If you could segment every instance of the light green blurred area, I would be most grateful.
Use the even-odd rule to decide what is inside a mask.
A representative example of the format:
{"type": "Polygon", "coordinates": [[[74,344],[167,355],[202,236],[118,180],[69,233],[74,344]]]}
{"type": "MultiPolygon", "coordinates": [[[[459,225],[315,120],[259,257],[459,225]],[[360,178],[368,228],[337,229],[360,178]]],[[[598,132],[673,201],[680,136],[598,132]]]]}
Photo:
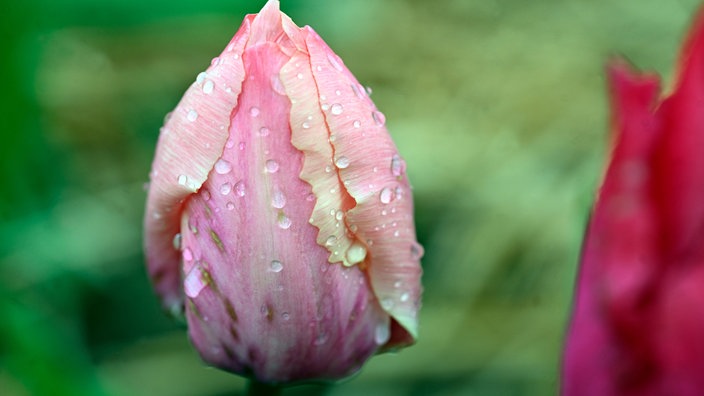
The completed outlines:
{"type": "MultiPolygon", "coordinates": [[[[284,394],[378,395],[545,395],[557,393],[560,353],[583,230],[608,150],[608,101],[602,66],[611,55],[622,54],[641,68],[658,71],[669,81],[679,44],[698,4],[696,0],[438,0],[364,0],[346,1],[282,0],[282,8],[300,25],[313,25],[363,84],[368,85],[406,162],[414,189],[419,240],[425,245],[424,292],[420,341],[408,350],[374,357],[356,377],[333,387],[311,386],[288,389],[284,394]]],[[[245,13],[258,11],[265,1],[224,0],[172,1],[13,0],[0,6],[0,68],[3,78],[0,117],[0,316],[0,395],[241,395],[244,380],[204,366],[188,343],[185,329],[162,314],[145,275],[141,245],[144,187],[162,117],[175,106],[184,90],[223,48],[238,27],[245,13]]]]}

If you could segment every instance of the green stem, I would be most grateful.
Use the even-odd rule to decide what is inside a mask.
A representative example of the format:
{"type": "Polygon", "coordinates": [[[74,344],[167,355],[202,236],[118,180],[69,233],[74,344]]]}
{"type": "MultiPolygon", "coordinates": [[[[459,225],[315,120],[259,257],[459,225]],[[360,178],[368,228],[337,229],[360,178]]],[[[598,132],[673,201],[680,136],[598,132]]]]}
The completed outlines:
{"type": "Polygon", "coordinates": [[[275,385],[268,384],[260,382],[255,379],[250,380],[248,385],[246,394],[249,396],[276,396],[282,394],[282,387],[275,385]]]}

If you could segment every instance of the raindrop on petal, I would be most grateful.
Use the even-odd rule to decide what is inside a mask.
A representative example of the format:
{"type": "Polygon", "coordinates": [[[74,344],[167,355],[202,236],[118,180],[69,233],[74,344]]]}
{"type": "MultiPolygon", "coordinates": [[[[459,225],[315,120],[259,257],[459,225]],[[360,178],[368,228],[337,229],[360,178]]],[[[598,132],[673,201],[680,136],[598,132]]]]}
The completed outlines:
{"type": "Polygon", "coordinates": [[[366,257],[367,251],[366,247],[362,244],[358,242],[354,242],[348,249],[346,253],[346,257],[348,262],[353,265],[362,262],[366,257]]]}
{"type": "Polygon", "coordinates": [[[230,162],[221,158],[216,162],[214,167],[216,172],[217,173],[222,175],[231,172],[232,168],[232,166],[230,162]]]}
{"type": "Polygon", "coordinates": [[[249,111],[250,112],[250,116],[254,117],[258,117],[260,113],[260,109],[257,107],[251,107],[249,111]]]}
{"type": "Polygon", "coordinates": [[[343,67],[340,60],[333,54],[329,53],[327,56],[330,63],[335,69],[341,72],[343,71],[343,67]]]}
{"type": "Polygon", "coordinates": [[[198,74],[196,79],[196,83],[200,84],[206,79],[207,75],[207,73],[206,72],[202,72],[198,74]]]}
{"type": "Polygon", "coordinates": [[[272,195],[271,204],[274,208],[281,209],[285,206],[286,202],[286,198],[282,191],[278,190],[274,191],[272,195]]]}
{"type": "Polygon", "coordinates": [[[270,268],[271,272],[279,273],[280,272],[283,270],[283,265],[281,261],[276,260],[272,260],[270,264],[270,268]]]}
{"type": "Polygon", "coordinates": [[[260,136],[264,137],[269,135],[270,131],[267,127],[261,127],[259,130],[259,136],[260,136]]]}
{"type": "Polygon", "coordinates": [[[223,183],[220,187],[220,193],[223,195],[227,195],[231,192],[232,188],[231,184],[226,182],[227,183],[223,183]]]}
{"type": "Polygon", "coordinates": [[[214,84],[212,80],[206,80],[203,85],[203,87],[202,89],[204,94],[210,94],[212,93],[214,88],[214,84]]]}
{"type": "Polygon", "coordinates": [[[391,160],[391,171],[394,176],[398,177],[402,175],[405,171],[405,163],[402,159],[398,154],[394,154],[391,160]]]}
{"type": "Polygon", "coordinates": [[[347,168],[350,164],[350,162],[348,158],[344,156],[340,156],[336,161],[335,164],[339,169],[343,169],[347,168]]]}
{"type": "Polygon", "coordinates": [[[198,118],[198,113],[194,110],[192,109],[188,111],[187,116],[187,120],[193,122],[198,118]]]}
{"type": "Polygon", "coordinates": [[[353,123],[354,128],[360,128],[361,124],[362,123],[358,120],[355,120],[353,123]]]}
{"type": "Polygon", "coordinates": [[[414,242],[410,247],[411,257],[414,260],[418,260],[423,257],[424,253],[424,250],[422,246],[418,242],[414,242]]]}
{"type": "Polygon", "coordinates": [[[393,199],[393,191],[390,187],[386,187],[381,190],[380,195],[380,202],[384,204],[386,204],[390,203],[393,199]]]}
{"type": "Polygon", "coordinates": [[[235,209],[235,206],[233,202],[229,202],[226,204],[226,208],[231,211],[235,209]]]}
{"type": "Polygon", "coordinates": [[[271,159],[266,161],[265,166],[266,172],[270,173],[274,173],[278,171],[279,169],[279,165],[277,161],[271,159]]]}
{"type": "Polygon", "coordinates": [[[178,234],[175,234],[172,242],[173,244],[174,249],[179,250],[181,249],[182,240],[182,236],[180,233],[176,233],[178,234]]]}
{"type": "Polygon", "coordinates": [[[333,235],[331,235],[326,239],[325,244],[328,247],[335,245],[337,242],[337,237],[333,235]]]}
{"type": "Polygon", "coordinates": [[[180,174],[182,175],[179,175],[177,180],[178,184],[182,186],[186,186],[188,183],[188,178],[186,175],[180,174]]]}
{"type": "Polygon", "coordinates": [[[334,103],[331,107],[330,110],[333,115],[339,115],[343,113],[343,107],[342,105],[338,103],[334,103]]]}
{"type": "Polygon", "coordinates": [[[376,125],[381,126],[383,126],[384,125],[386,120],[384,114],[378,111],[374,111],[373,113],[372,111],[372,116],[376,125]]]}
{"type": "Polygon", "coordinates": [[[292,223],[290,219],[290,218],[283,214],[280,214],[278,218],[278,226],[283,229],[288,229],[290,228],[292,223]]]}
{"type": "Polygon", "coordinates": [[[245,189],[245,185],[243,181],[240,181],[236,183],[234,187],[235,191],[238,196],[242,197],[244,196],[246,192],[245,189]]]}

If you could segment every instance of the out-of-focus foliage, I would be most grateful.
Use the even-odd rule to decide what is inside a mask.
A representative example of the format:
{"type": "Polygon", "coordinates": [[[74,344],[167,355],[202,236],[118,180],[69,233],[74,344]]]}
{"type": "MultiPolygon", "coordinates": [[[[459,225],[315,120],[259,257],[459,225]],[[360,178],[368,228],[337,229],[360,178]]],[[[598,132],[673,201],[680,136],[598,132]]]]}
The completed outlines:
{"type": "MultiPolygon", "coordinates": [[[[560,349],[571,297],[580,241],[607,147],[608,116],[602,66],[609,55],[620,54],[669,76],[677,48],[697,4],[696,0],[541,0],[360,0],[350,1],[282,0],[282,8],[299,24],[312,24],[361,80],[369,86],[407,163],[415,191],[419,239],[425,246],[425,299],[419,344],[402,352],[375,357],[356,378],[333,387],[311,386],[286,390],[291,395],[314,391],[331,395],[381,394],[396,395],[542,395],[556,392],[560,349]]],[[[222,395],[242,392],[244,380],[202,365],[189,345],[183,328],[161,312],[144,273],[141,246],[141,219],[148,171],[162,117],[175,106],[185,88],[231,38],[245,13],[259,11],[265,0],[108,0],[9,0],[0,5],[0,67],[2,82],[0,118],[0,395],[222,395]]]]}

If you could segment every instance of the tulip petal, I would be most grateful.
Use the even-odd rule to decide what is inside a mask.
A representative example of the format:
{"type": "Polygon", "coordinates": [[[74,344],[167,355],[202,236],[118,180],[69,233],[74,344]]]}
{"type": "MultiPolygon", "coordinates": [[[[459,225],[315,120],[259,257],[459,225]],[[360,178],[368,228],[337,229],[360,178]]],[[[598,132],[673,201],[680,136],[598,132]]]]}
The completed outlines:
{"type": "Polygon", "coordinates": [[[150,185],[145,218],[145,248],[149,274],[166,309],[176,312],[181,309],[182,298],[179,263],[179,253],[174,244],[175,235],[179,232],[181,208],[185,199],[201,187],[215,163],[222,153],[227,140],[230,121],[230,113],[236,105],[245,73],[241,55],[249,35],[250,17],[243,24],[220,57],[214,59],[210,67],[191,85],[174,111],[166,121],[160,135],[150,177],[150,185]]]}
{"type": "Polygon", "coordinates": [[[662,176],[659,178],[658,197],[661,204],[664,226],[666,230],[663,235],[668,253],[675,257],[685,253],[692,246],[699,245],[704,233],[704,204],[704,161],[704,112],[701,107],[704,100],[704,10],[700,10],[680,56],[680,67],[677,84],[672,95],[663,102],[658,112],[662,115],[663,128],[667,131],[655,165],[662,176]]]}
{"type": "Polygon", "coordinates": [[[405,166],[384,126],[383,115],[377,111],[364,89],[344,66],[342,62],[310,27],[303,29],[308,54],[295,54],[281,71],[281,78],[292,103],[291,116],[292,144],[304,153],[304,165],[300,177],[311,184],[317,202],[310,220],[319,230],[317,242],[330,250],[330,263],[340,262],[347,266],[363,262],[368,263],[368,270],[374,291],[382,306],[411,336],[391,336],[396,346],[408,344],[417,336],[417,314],[420,296],[420,260],[422,249],[415,239],[411,193],[405,173],[405,166]]]}
{"type": "Polygon", "coordinates": [[[661,134],[653,109],[659,86],[658,77],[635,75],[623,62],[611,64],[609,69],[614,113],[615,146],[587,235],[577,287],[575,310],[565,351],[563,386],[564,393],[573,395],[586,394],[614,395],[612,384],[615,378],[622,374],[628,376],[616,380],[631,382],[640,380],[632,375],[647,370],[651,358],[642,354],[647,348],[647,340],[642,337],[643,316],[642,303],[647,298],[657,274],[654,261],[658,247],[653,189],[652,159],[661,134]]]}

